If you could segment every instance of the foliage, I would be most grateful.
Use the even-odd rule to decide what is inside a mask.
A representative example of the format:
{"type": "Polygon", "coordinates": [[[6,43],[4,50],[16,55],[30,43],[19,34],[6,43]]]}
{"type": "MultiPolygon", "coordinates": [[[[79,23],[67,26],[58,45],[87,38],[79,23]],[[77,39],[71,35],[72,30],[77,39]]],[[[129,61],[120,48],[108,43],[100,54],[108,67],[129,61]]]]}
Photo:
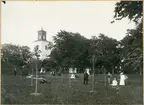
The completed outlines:
{"type": "Polygon", "coordinates": [[[50,49],[50,51],[53,47],[54,46],[52,42],[49,41],[48,44],[48,49],[50,49]]]}
{"type": "Polygon", "coordinates": [[[143,11],[142,7],[143,9],[143,1],[121,1],[119,2],[118,2],[114,5],[116,5],[115,8],[114,12],[115,12],[114,18],[117,20],[120,20],[127,17],[131,20],[137,23],[142,17],[143,15],[142,9],[143,11]]]}
{"type": "Polygon", "coordinates": [[[30,56],[31,58],[31,53],[29,47],[25,46],[21,46],[10,44],[3,44],[2,47],[2,51],[1,49],[2,53],[2,62],[5,63],[10,63],[18,67],[26,66],[28,63],[30,56]]]}
{"type": "MultiPolygon", "coordinates": [[[[64,31],[61,30],[55,37],[54,35],[54,41],[55,43],[50,55],[50,59],[49,60],[45,60],[45,65],[49,65],[49,67],[54,68],[58,67],[59,68],[67,68],[71,67],[82,68],[92,68],[92,56],[95,55],[95,65],[96,67],[100,67],[105,66],[108,70],[112,70],[112,69],[117,63],[119,59],[119,56],[117,56],[117,48],[116,50],[117,41],[114,39],[108,37],[103,34],[99,34],[101,35],[97,38],[98,37],[93,37],[92,39],[88,39],[84,37],[78,33],[75,33],[64,31]],[[50,64],[46,64],[46,62],[48,63],[50,64]]],[[[97,72],[97,69],[96,70],[97,72]]]]}
{"type": "Polygon", "coordinates": [[[142,49],[142,23],[140,24],[135,28],[137,29],[132,29],[127,31],[127,36],[120,42],[126,47],[124,47],[122,55],[123,55],[124,59],[126,59],[124,63],[126,67],[127,66],[131,66],[135,72],[136,71],[139,72],[139,70],[142,71],[142,67],[143,57],[142,52],[143,54],[142,49]]]}
{"type": "Polygon", "coordinates": [[[117,50],[119,50],[116,47],[118,42],[116,42],[118,41],[112,38],[110,38],[103,34],[100,34],[98,38],[96,37],[91,39],[91,50],[89,51],[94,51],[92,52],[94,53],[90,55],[93,55],[94,54],[96,56],[95,59],[95,66],[98,68],[100,68],[104,67],[108,70],[106,71],[112,72],[112,70],[118,63],[119,58],[117,50]]]}
{"type": "Polygon", "coordinates": [[[13,69],[16,68],[17,68],[17,74],[21,74],[23,73],[28,74],[29,70],[28,68],[30,67],[29,63],[29,59],[33,56],[32,55],[28,46],[22,46],[10,44],[3,44],[2,46],[1,53],[2,53],[1,57],[2,69],[2,73],[10,74],[13,73],[13,69]]]}
{"type": "Polygon", "coordinates": [[[142,16],[143,14],[143,10],[142,12],[143,4],[142,6],[143,1],[121,1],[116,3],[115,12],[114,10],[115,14],[114,17],[116,20],[120,20],[127,17],[129,19],[135,22],[136,24],[136,28],[134,29],[128,29],[127,34],[121,41],[121,44],[124,45],[123,51],[121,55],[123,57],[124,61],[124,67],[127,68],[129,67],[130,68],[135,71],[139,71],[141,74],[142,70],[142,39],[142,34],[143,36],[142,30],[143,26],[142,28],[143,20],[142,16]]]}
{"type": "Polygon", "coordinates": [[[87,52],[88,48],[88,40],[84,37],[79,34],[80,33],[75,33],[63,31],[62,30],[55,36],[54,37],[55,47],[51,54],[51,58],[52,56],[53,58],[58,65],[64,67],[79,67],[77,68],[82,67],[82,68],[84,67],[88,64],[86,55],[88,51],[87,52]]]}

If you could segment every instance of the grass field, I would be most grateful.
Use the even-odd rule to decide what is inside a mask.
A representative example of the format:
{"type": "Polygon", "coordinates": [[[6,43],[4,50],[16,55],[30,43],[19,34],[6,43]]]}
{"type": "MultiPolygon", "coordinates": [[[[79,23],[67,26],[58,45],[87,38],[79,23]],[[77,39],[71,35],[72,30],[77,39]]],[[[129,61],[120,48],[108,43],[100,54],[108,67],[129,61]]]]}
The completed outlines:
{"type": "Polygon", "coordinates": [[[135,104],[142,104],[143,100],[142,80],[142,76],[136,75],[128,75],[129,79],[128,77],[127,85],[117,90],[108,86],[105,86],[104,81],[104,75],[98,75],[98,73],[95,77],[95,81],[94,90],[98,92],[94,93],[89,92],[91,89],[91,76],[89,79],[89,84],[84,86],[83,81],[83,75],[79,74],[79,78],[75,79],[76,80],[71,80],[71,87],[69,87],[68,75],[65,74],[62,80],[61,76],[51,76],[49,75],[45,76],[51,84],[39,84],[39,81],[38,84],[38,92],[42,93],[41,95],[37,96],[29,95],[34,92],[34,87],[30,86],[31,81],[25,77],[21,80],[19,75],[15,77],[12,75],[2,75],[2,104],[64,104],[69,104],[82,105],[87,104],[91,105],[110,104],[130,104],[128,105],[135,104]]]}

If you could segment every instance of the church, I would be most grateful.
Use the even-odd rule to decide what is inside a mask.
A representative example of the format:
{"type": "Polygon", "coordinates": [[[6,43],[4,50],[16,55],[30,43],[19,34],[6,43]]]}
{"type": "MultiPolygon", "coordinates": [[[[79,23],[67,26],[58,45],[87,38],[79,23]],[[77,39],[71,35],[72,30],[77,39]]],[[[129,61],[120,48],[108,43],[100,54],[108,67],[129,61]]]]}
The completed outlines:
{"type": "Polygon", "coordinates": [[[42,29],[38,31],[38,38],[37,36],[38,39],[34,41],[32,45],[33,45],[33,50],[36,46],[38,49],[39,51],[40,49],[40,54],[39,52],[40,58],[39,56],[40,60],[44,60],[46,57],[47,59],[51,51],[50,52],[50,48],[49,50],[48,47],[49,41],[47,41],[46,36],[46,31],[45,31],[42,29]]]}

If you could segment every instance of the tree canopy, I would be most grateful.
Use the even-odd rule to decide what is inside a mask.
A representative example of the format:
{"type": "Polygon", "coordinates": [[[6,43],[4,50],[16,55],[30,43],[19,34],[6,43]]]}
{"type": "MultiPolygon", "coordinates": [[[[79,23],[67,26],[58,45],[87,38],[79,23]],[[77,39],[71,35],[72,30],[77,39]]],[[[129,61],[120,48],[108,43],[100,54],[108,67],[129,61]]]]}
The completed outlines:
{"type": "Polygon", "coordinates": [[[28,61],[31,56],[30,48],[27,46],[21,46],[10,44],[3,44],[2,47],[2,51],[1,49],[2,53],[2,62],[6,63],[10,63],[14,65],[18,66],[18,67],[27,65],[28,61]]]}
{"type": "Polygon", "coordinates": [[[137,23],[142,17],[143,15],[143,1],[119,1],[121,2],[117,2],[115,5],[115,8],[114,13],[115,13],[114,17],[116,20],[120,20],[124,18],[127,18],[137,23]]]}
{"type": "Polygon", "coordinates": [[[134,29],[128,29],[127,31],[127,35],[121,40],[121,44],[124,45],[123,51],[121,55],[122,55],[125,60],[124,63],[125,67],[130,68],[133,70],[138,71],[141,73],[142,71],[142,60],[143,62],[142,55],[142,37],[143,33],[142,31],[143,17],[143,1],[121,1],[116,3],[115,12],[114,10],[115,14],[114,17],[116,20],[120,20],[127,17],[129,19],[135,22],[136,24],[136,28],[134,29]]]}

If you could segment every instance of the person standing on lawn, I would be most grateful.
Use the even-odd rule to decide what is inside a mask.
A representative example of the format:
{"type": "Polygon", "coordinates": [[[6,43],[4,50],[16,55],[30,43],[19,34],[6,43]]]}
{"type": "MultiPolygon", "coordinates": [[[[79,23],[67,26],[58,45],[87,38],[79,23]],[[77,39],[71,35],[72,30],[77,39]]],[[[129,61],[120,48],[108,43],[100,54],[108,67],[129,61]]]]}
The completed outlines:
{"type": "Polygon", "coordinates": [[[16,66],[14,69],[14,76],[16,76],[16,66]]]}
{"type": "Polygon", "coordinates": [[[108,79],[108,84],[110,85],[112,75],[111,75],[109,71],[107,75],[108,79]]]}
{"type": "Polygon", "coordinates": [[[84,75],[84,84],[88,84],[88,78],[89,76],[87,72],[85,70],[84,75]]]}
{"type": "Polygon", "coordinates": [[[128,77],[127,76],[122,73],[124,72],[121,72],[120,75],[120,81],[119,85],[121,86],[125,86],[125,81],[128,77]]]}

